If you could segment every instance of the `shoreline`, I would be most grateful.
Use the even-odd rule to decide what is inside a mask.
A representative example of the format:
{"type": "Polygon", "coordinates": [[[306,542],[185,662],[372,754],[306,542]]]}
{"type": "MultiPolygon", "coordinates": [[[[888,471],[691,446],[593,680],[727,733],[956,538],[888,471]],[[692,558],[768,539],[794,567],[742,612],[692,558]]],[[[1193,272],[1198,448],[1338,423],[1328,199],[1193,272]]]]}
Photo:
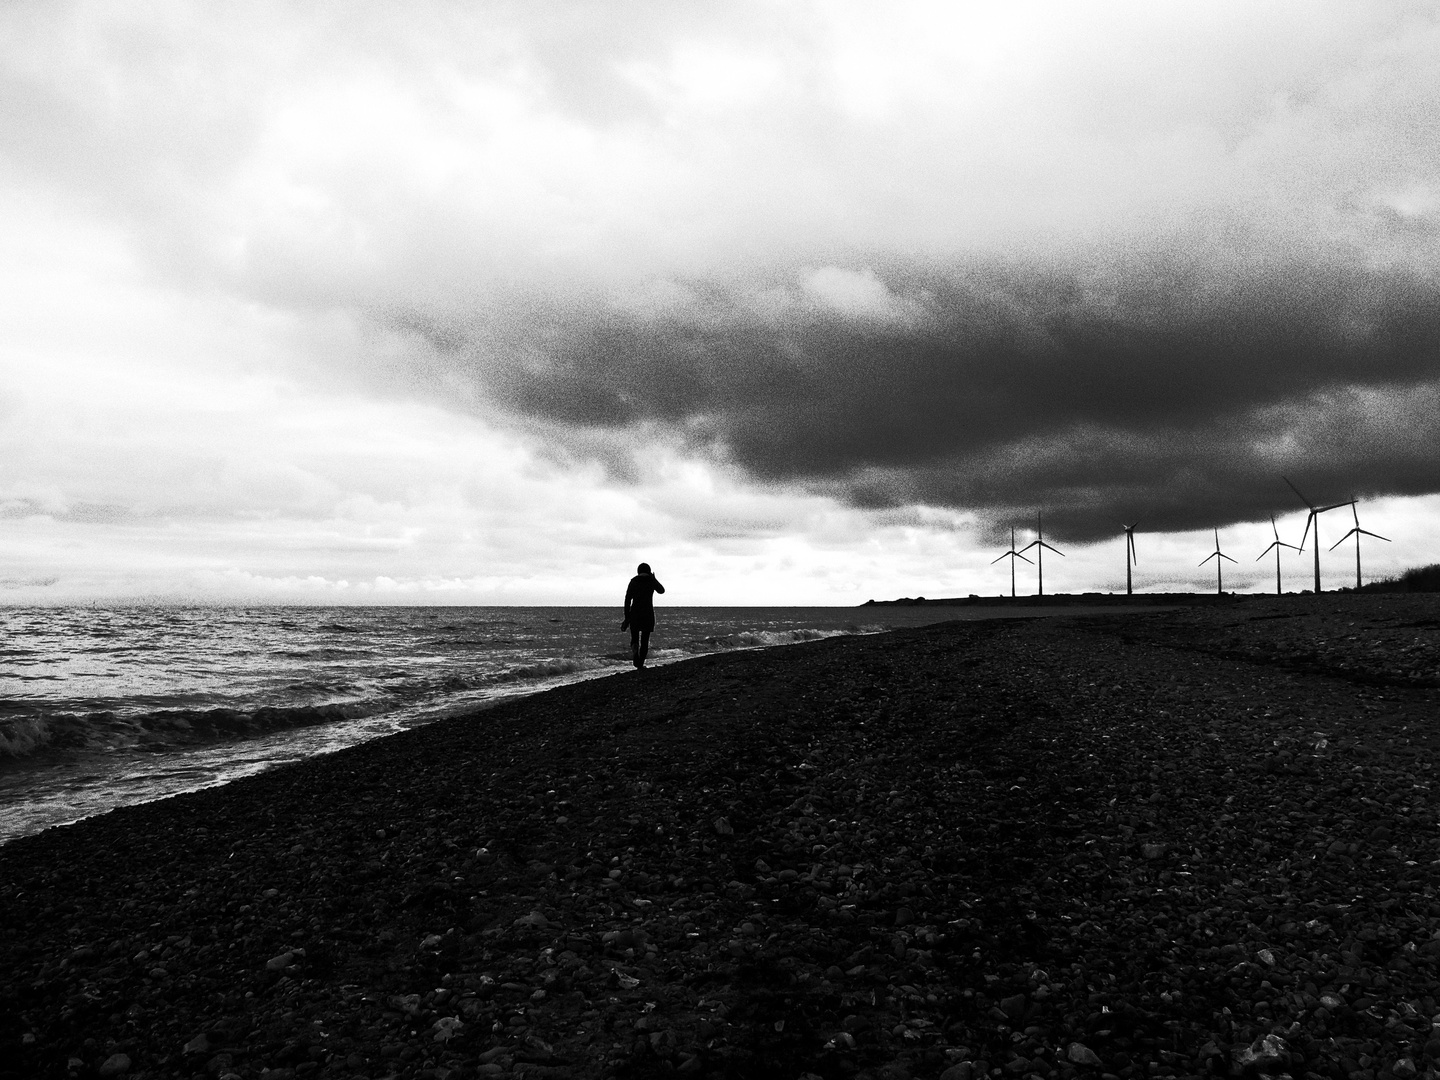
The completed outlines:
{"type": "MultiPolygon", "coordinates": [[[[486,699],[437,703],[385,713],[367,714],[345,721],[295,725],[233,741],[196,739],[138,759],[137,764],[153,762],[183,767],[192,758],[190,768],[207,768],[206,761],[231,746],[243,757],[266,745],[319,741],[340,744],[301,753],[297,760],[307,760],[383,738],[410,728],[477,715],[507,701],[516,700],[585,681],[631,674],[631,668],[618,666],[612,669],[581,669],[536,681],[532,686],[514,682],[496,687],[486,699]],[[391,729],[354,736],[333,734],[335,728],[346,725],[357,729],[381,724],[394,725],[391,729]]],[[[293,761],[281,760],[244,768],[233,777],[177,784],[161,793],[104,801],[104,808],[69,817],[70,809],[48,817],[44,828],[11,834],[0,831],[0,848],[21,837],[76,823],[121,807],[142,805],[182,794],[219,787],[293,761]]],[[[105,763],[110,751],[100,748],[81,750],[65,747],[41,750],[25,756],[0,758],[0,783],[35,772],[64,768],[82,774],[105,763]]],[[[739,645],[713,653],[691,653],[661,646],[648,665],[654,670],[706,656],[808,643],[812,638],[798,638],[789,642],[739,645]]],[[[972,620],[1048,617],[1061,614],[1111,613],[1101,608],[1068,610],[1060,608],[1016,611],[984,607],[966,612],[961,618],[972,620]]],[[[850,636],[870,636],[933,623],[927,621],[878,629],[857,629],[840,632],[850,636]]],[[[315,706],[315,711],[346,707],[347,702],[315,706]]],[[[628,658],[628,654],[606,654],[607,659],[628,658]]],[[[121,747],[119,753],[135,753],[135,747],[121,747]]]]}
{"type": "MultiPolygon", "coordinates": [[[[120,714],[130,741],[112,746],[75,744],[76,736],[91,717],[62,714],[41,723],[72,725],[55,746],[43,746],[25,754],[0,754],[0,790],[7,789],[0,810],[0,845],[47,828],[73,823],[120,806],[134,805],[226,783],[293,760],[317,756],[438,720],[476,714],[508,699],[525,697],[560,686],[631,672],[628,651],[544,655],[494,680],[486,690],[471,688],[447,698],[374,710],[366,702],[346,700],[280,707],[213,704],[207,707],[141,707],[136,715],[120,714]],[[159,720],[158,731],[146,731],[147,712],[159,720]],[[282,711],[296,715],[292,722],[275,720],[282,711]]],[[[795,636],[794,641],[810,640],[806,635],[876,632],[853,625],[847,630],[822,626],[740,630],[736,639],[795,636]]],[[[706,654],[692,638],[682,636],[678,645],[656,647],[649,665],[658,668],[706,654]]],[[[721,652],[773,645],[723,642],[711,650],[721,652]]],[[[900,624],[931,621],[901,612],[900,624]]],[[[696,609],[672,609],[682,623],[696,609]]],[[[852,608],[840,609],[853,621],[852,608]]],[[[771,616],[789,609],[768,609],[771,616]]]]}
{"type": "Polygon", "coordinates": [[[1324,599],[1111,617],[964,622],[717,655],[563,687],[492,706],[483,725],[448,719],[215,788],[97,816],[0,846],[0,1076],[187,1075],[381,1077],[759,1075],[900,1077],[1201,1075],[1265,1058],[1293,1074],[1407,1076],[1427,1068],[1429,1016],[1440,1010],[1434,822],[1439,606],[1421,597],[1324,599]]]}

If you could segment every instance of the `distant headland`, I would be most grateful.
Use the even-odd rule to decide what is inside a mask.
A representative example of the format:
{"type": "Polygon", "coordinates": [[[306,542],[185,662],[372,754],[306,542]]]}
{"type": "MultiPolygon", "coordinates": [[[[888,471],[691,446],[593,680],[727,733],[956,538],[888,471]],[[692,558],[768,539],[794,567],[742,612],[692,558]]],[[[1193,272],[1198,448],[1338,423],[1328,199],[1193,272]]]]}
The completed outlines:
{"type": "Polygon", "coordinates": [[[1052,594],[1016,596],[978,596],[943,598],[909,597],[887,600],[868,599],[861,607],[882,606],[1033,607],[1096,606],[1141,607],[1192,605],[1208,605],[1234,602],[1257,594],[1217,593],[1167,593],[1121,594],[1091,592],[1078,594],[1052,594]]]}

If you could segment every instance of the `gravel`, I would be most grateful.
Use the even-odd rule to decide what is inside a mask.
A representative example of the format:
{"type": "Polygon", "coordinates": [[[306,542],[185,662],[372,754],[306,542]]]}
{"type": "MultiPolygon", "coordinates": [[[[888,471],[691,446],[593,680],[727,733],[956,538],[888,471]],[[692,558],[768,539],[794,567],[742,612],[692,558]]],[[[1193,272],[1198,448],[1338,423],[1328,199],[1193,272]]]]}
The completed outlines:
{"type": "Polygon", "coordinates": [[[0,1075],[18,1077],[565,1077],[706,1075],[845,1078],[1111,1077],[1269,1075],[1371,1078],[1437,1076],[1440,952],[1436,762],[1440,605],[1424,596],[1246,598],[1204,609],[950,625],[714,657],[571,686],[203,792],[115,812],[0,847],[0,1075]]]}

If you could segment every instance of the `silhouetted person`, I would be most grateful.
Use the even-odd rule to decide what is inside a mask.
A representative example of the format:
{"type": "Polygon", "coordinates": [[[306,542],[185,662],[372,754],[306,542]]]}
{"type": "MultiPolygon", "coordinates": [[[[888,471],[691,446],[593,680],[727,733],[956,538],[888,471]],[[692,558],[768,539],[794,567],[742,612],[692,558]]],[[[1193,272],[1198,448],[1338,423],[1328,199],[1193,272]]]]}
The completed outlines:
{"type": "Polygon", "coordinates": [[[628,585],[624,603],[624,618],[621,629],[630,628],[632,644],[632,660],[636,668],[642,668],[647,655],[649,638],[655,624],[653,597],[655,593],[665,593],[665,588],[654,576],[649,565],[643,562],[638,565],[636,576],[631,579],[628,585]]]}

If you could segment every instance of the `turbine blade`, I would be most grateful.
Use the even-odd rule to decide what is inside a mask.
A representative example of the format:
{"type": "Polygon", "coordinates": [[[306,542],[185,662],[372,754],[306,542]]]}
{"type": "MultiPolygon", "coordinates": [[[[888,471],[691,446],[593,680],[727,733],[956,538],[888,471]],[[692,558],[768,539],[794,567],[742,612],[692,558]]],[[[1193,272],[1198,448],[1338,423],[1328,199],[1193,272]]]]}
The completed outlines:
{"type": "MultiPolygon", "coordinates": [[[[1312,507],[1310,514],[1307,517],[1304,533],[1302,535],[1302,540],[1300,550],[1303,550],[1305,542],[1308,537],[1315,518],[1315,513],[1312,507]]],[[[1317,537],[1318,535],[1318,525],[1317,527],[1317,537]]]]}
{"type": "Polygon", "coordinates": [[[1012,554],[1012,552],[1006,552],[992,561],[991,565],[1004,559],[1012,554]]]}
{"type": "Polygon", "coordinates": [[[1224,559],[1233,563],[1237,561],[1236,560],[1227,555],[1220,552],[1215,553],[1220,556],[1220,558],[1224,559]]]}
{"type": "Polygon", "coordinates": [[[1314,505],[1296,488],[1294,484],[1289,481],[1286,477],[1282,476],[1282,478],[1296,495],[1300,498],[1303,503],[1313,511],[1314,505]]]}
{"type": "Polygon", "coordinates": [[[1357,528],[1355,531],[1368,536],[1388,542],[1392,542],[1389,539],[1374,533],[1367,530],[1357,528]]]}
{"type": "Polygon", "coordinates": [[[1204,559],[1197,565],[1202,566],[1209,561],[1217,556],[1219,552],[1215,552],[1208,556],[1204,559]]]}
{"type": "Polygon", "coordinates": [[[1354,529],[1347,532],[1328,549],[1332,551],[1350,537],[1355,534],[1356,530],[1354,529]]]}
{"type": "Polygon", "coordinates": [[[1257,557],[1255,561],[1258,561],[1268,555],[1270,551],[1278,547],[1279,543],[1278,539],[1270,545],[1257,557]]]}

